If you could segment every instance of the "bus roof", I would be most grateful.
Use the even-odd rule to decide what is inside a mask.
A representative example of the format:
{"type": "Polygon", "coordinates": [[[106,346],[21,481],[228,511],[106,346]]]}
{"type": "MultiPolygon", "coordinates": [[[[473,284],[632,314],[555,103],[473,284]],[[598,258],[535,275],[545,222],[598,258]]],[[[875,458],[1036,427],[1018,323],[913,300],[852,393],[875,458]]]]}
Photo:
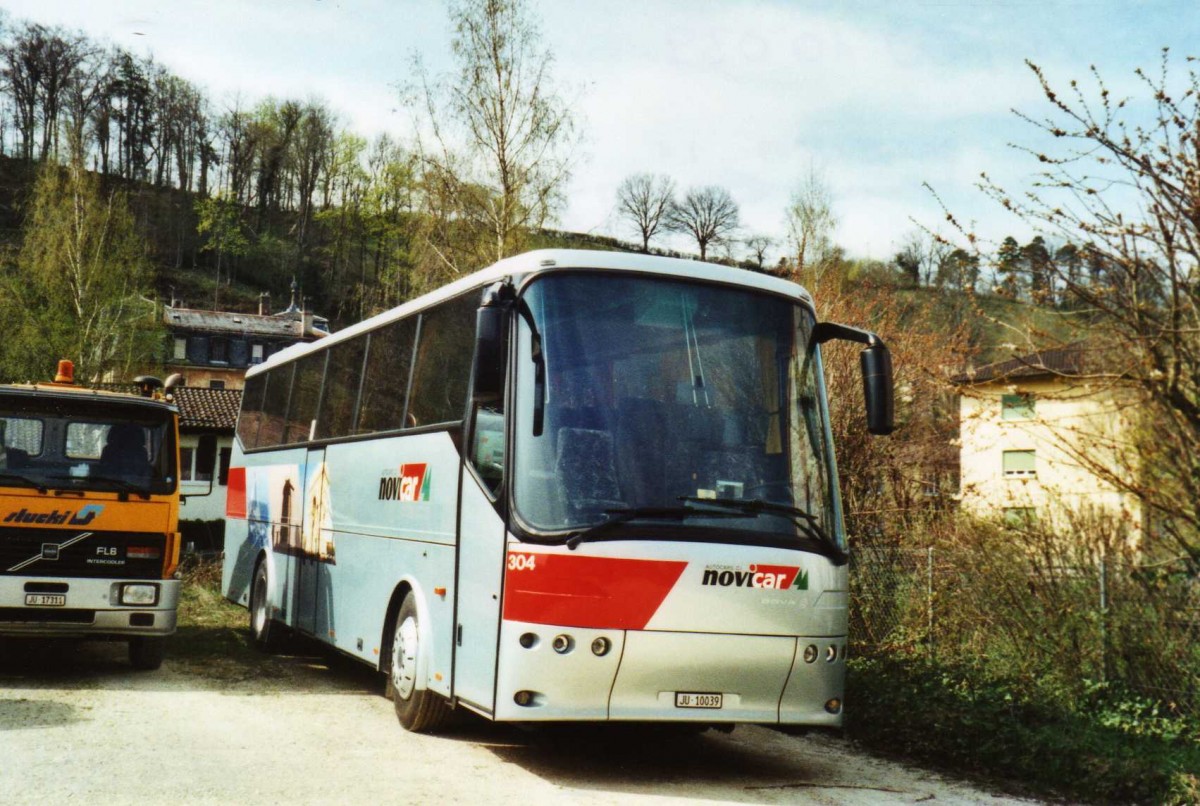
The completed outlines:
{"type": "Polygon", "coordinates": [[[657,274],[726,284],[767,291],[789,297],[812,306],[812,297],[804,288],[795,283],[768,275],[706,262],[635,253],[560,249],[543,249],[529,252],[507,258],[385,312],[364,320],[316,342],[295,344],[270,356],[266,361],[251,368],[245,373],[249,377],[315,349],[325,348],[475,288],[510,277],[547,273],[565,269],[596,269],[657,274]]]}

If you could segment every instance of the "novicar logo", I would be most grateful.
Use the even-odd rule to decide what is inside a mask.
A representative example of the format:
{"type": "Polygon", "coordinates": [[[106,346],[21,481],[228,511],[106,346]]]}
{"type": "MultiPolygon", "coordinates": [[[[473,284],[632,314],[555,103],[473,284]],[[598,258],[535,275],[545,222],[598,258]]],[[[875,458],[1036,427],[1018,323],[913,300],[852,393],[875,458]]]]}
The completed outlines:
{"type": "Polygon", "coordinates": [[[701,584],[705,586],[737,587],[780,590],[785,589],[808,590],[808,573],[799,567],[750,564],[748,567],[710,566],[706,567],[701,584]]]}
{"type": "Polygon", "coordinates": [[[10,513],[3,519],[3,523],[22,524],[71,525],[86,525],[92,522],[105,508],[101,505],[86,505],[77,512],[70,510],[61,511],[54,509],[48,512],[31,512],[25,508],[10,513]]]}
{"type": "Polygon", "coordinates": [[[431,472],[427,464],[423,463],[401,464],[398,475],[392,475],[388,470],[381,476],[378,496],[379,500],[394,500],[406,502],[428,501],[431,489],[431,472]]]}

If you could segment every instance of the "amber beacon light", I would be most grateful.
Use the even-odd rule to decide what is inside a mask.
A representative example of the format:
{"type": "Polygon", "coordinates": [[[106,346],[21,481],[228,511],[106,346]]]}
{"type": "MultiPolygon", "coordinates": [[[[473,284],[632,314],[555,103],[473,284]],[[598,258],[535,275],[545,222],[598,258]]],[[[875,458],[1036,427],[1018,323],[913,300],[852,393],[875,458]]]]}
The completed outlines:
{"type": "Polygon", "coordinates": [[[56,375],[54,379],[54,383],[69,384],[74,384],[74,367],[73,362],[67,359],[63,359],[58,362],[56,375]]]}

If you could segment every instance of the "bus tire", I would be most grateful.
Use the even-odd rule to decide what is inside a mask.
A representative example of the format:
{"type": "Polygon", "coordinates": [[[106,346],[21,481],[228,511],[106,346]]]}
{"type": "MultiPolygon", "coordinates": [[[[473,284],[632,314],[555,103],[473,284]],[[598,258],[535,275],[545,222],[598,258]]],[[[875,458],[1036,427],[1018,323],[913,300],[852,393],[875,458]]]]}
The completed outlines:
{"type": "Polygon", "coordinates": [[[249,624],[252,638],[257,648],[265,652],[272,652],[278,647],[281,625],[270,617],[270,604],[267,563],[261,560],[256,566],[251,589],[249,608],[249,624]]]}
{"type": "Polygon", "coordinates": [[[445,725],[451,713],[448,703],[438,694],[426,688],[419,688],[417,677],[421,649],[418,616],[414,598],[411,593],[405,596],[397,615],[390,645],[390,663],[387,676],[387,697],[392,700],[399,721],[406,730],[419,733],[432,733],[445,725]]]}
{"type": "Polygon", "coordinates": [[[165,638],[156,636],[138,636],[130,639],[128,643],[129,661],[136,670],[151,671],[160,669],[165,653],[165,638]]]}

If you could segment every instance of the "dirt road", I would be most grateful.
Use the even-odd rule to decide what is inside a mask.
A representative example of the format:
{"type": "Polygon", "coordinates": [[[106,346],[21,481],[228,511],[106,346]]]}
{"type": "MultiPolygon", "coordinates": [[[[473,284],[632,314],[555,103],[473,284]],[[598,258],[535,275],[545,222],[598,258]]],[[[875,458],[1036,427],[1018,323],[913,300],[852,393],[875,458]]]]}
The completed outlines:
{"type": "Polygon", "coordinates": [[[858,754],[843,741],[823,735],[793,736],[754,726],[687,737],[573,730],[529,732],[472,720],[445,736],[418,736],[402,731],[373,674],[349,661],[318,655],[295,655],[249,664],[231,659],[170,658],[159,672],[137,673],[128,668],[123,645],[0,640],[0,804],[116,803],[610,803],[697,800],[752,803],[1012,803],[933,775],[858,754]]]}

